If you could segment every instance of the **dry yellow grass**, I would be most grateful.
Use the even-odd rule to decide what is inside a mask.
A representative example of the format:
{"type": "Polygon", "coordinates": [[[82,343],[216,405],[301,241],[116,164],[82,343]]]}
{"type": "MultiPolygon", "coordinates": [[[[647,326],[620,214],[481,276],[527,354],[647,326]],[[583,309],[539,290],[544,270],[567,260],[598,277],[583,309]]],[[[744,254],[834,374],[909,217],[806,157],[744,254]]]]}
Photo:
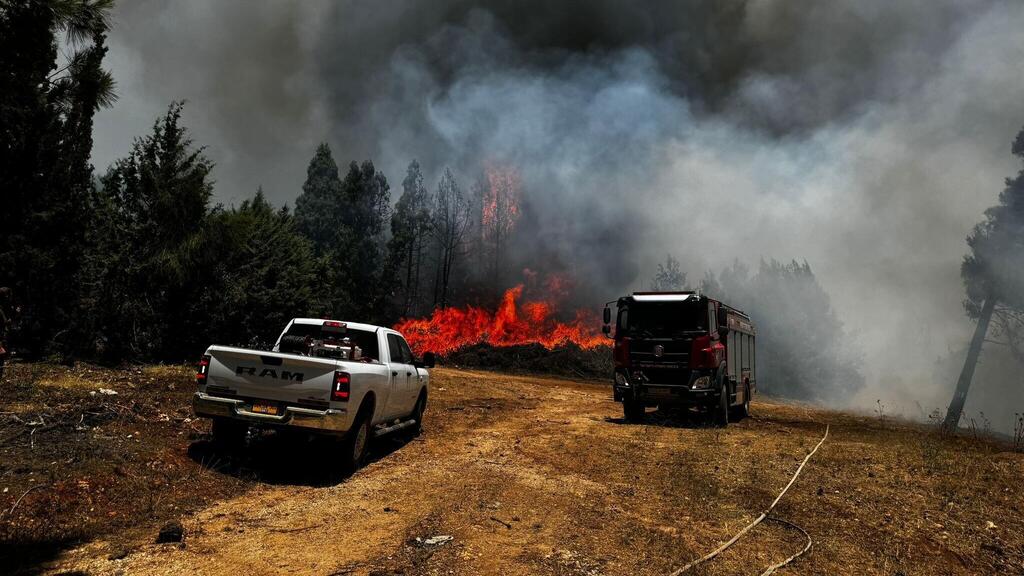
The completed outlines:
{"type": "MultiPolygon", "coordinates": [[[[625,424],[606,384],[439,369],[434,372],[425,436],[410,443],[381,441],[375,461],[350,479],[322,486],[308,486],[298,462],[282,462],[269,445],[254,447],[255,470],[275,474],[272,483],[257,473],[241,496],[225,499],[182,517],[188,532],[186,549],[151,544],[150,536],[133,540],[126,558],[108,558],[117,537],[103,536],[61,555],[51,571],[78,569],[91,573],[322,574],[665,574],[719,545],[766,508],[830,423],[830,436],[775,511],[803,528],[814,538],[814,549],[782,572],[788,574],[1024,574],[1023,456],[994,441],[941,437],[934,428],[757,399],[753,416],[722,431],[651,412],[643,425],[625,424]],[[415,537],[453,535],[453,541],[433,549],[415,544],[415,537]]],[[[776,524],[763,524],[694,574],[753,574],[800,549],[802,536],[776,524]]]]}

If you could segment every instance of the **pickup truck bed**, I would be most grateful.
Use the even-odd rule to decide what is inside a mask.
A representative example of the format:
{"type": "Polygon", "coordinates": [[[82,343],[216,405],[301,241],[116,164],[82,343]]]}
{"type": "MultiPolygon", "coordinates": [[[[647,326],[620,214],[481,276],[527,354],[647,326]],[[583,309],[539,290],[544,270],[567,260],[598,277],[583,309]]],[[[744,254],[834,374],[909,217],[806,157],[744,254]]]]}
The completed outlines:
{"type": "Polygon", "coordinates": [[[425,355],[424,362],[415,359],[401,334],[383,327],[317,319],[294,319],[286,327],[273,350],[264,351],[222,346],[210,346],[203,357],[197,376],[198,389],[193,398],[193,408],[196,416],[214,419],[214,435],[228,437],[236,441],[254,427],[285,428],[346,438],[362,434],[369,438],[376,434],[411,427],[419,429],[426,404],[429,375],[426,368],[433,365],[432,355],[425,355]],[[296,342],[303,353],[282,353],[282,342],[294,347],[296,342]]]}

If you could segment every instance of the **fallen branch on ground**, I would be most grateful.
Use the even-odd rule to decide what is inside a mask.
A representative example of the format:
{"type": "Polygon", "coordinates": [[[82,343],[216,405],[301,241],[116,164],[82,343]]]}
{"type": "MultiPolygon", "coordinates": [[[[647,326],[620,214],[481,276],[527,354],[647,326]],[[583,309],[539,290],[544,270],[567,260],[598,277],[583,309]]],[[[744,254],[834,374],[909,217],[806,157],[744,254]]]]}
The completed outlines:
{"type": "Polygon", "coordinates": [[[10,510],[6,511],[4,515],[9,515],[13,514],[24,498],[31,492],[37,489],[45,487],[47,485],[39,484],[28,488],[17,500],[10,510]]]}
{"type": "Polygon", "coordinates": [[[503,525],[504,526],[508,529],[512,529],[512,525],[494,516],[489,517],[493,521],[503,525]]]}

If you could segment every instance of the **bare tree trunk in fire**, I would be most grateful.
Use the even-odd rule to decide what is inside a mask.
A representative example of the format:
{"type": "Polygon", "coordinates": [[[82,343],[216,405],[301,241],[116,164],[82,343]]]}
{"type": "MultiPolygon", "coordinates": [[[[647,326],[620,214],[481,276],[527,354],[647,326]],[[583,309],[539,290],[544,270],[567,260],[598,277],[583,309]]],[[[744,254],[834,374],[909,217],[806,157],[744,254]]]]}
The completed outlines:
{"type": "Polygon", "coordinates": [[[489,237],[493,250],[491,265],[491,277],[496,286],[502,285],[503,264],[506,241],[514,228],[519,216],[519,207],[518,202],[519,188],[518,175],[512,170],[489,167],[486,172],[486,187],[483,191],[481,207],[481,222],[485,239],[489,237]]]}

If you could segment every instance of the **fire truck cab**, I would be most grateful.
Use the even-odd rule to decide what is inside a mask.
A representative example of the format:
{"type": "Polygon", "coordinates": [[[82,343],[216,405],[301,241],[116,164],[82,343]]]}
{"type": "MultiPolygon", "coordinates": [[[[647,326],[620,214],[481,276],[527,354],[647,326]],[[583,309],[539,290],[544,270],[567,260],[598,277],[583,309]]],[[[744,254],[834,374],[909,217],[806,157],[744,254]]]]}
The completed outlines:
{"type": "Polygon", "coordinates": [[[731,419],[743,418],[749,414],[751,397],[757,392],[755,359],[756,330],[748,314],[697,292],[635,292],[618,300],[613,334],[610,302],[605,306],[603,332],[614,339],[614,399],[622,402],[626,421],[642,421],[647,406],[669,406],[696,407],[709,412],[717,426],[725,427],[731,419]]]}

